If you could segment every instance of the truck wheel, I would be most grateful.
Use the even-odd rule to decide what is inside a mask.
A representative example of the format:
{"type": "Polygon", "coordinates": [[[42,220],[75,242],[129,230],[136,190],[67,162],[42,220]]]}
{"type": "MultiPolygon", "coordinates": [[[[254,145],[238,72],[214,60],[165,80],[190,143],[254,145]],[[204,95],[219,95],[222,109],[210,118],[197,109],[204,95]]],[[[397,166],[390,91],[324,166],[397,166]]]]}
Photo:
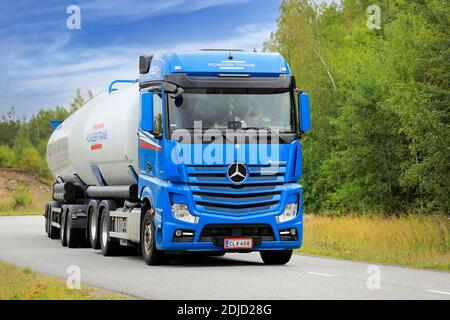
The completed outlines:
{"type": "Polygon", "coordinates": [[[216,257],[220,257],[225,255],[225,252],[223,251],[218,251],[216,252],[208,252],[207,255],[209,256],[216,257]]]}
{"type": "Polygon", "coordinates": [[[158,250],[156,247],[155,237],[156,235],[156,230],[152,215],[151,215],[150,211],[147,211],[144,216],[141,232],[141,246],[142,256],[145,262],[149,265],[159,265],[166,264],[170,262],[170,257],[163,252],[165,251],[158,250]]]}
{"type": "Polygon", "coordinates": [[[61,226],[61,232],[63,232],[62,230],[66,230],[64,232],[65,236],[66,240],[66,244],[68,248],[76,248],[80,247],[82,240],[82,233],[83,229],[73,229],[72,226],[72,221],[70,217],[68,215],[70,211],[67,208],[67,210],[64,214],[64,228],[62,224],[61,226]]]}
{"type": "Polygon", "coordinates": [[[52,239],[59,239],[60,237],[60,229],[52,225],[53,217],[54,212],[53,212],[50,207],[49,218],[49,237],[52,239]]]}
{"type": "Polygon", "coordinates": [[[66,221],[67,213],[64,209],[61,214],[60,233],[60,237],[61,243],[63,247],[67,246],[66,225],[66,221]]]}
{"type": "Polygon", "coordinates": [[[290,261],[292,254],[293,250],[285,250],[281,251],[260,251],[260,254],[262,259],[265,264],[276,265],[283,265],[290,261]]]}
{"type": "Polygon", "coordinates": [[[91,247],[94,249],[100,249],[100,242],[98,229],[98,220],[97,213],[95,209],[96,208],[91,207],[91,211],[89,215],[88,226],[88,235],[91,247]]]}
{"type": "Polygon", "coordinates": [[[82,240],[82,233],[83,229],[72,229],[70,225],[71,224],[66,224],[66,229],[67,247],[72,248],[76,248],[80,247],[82,240]]]}
{"type": "Polygon", "coordinates": [[[47,235],[49,234],[48,221],[49,220],[48,215],[48,211],[49,205],[48,202],[45,206],[45,210],[44,214],[45,220],[45,231],[47,235]]]}
{"type": "Polygon", "coordinates": [[[101,219],[100,228],[101,226],[100,235],[100,243],[102,254],[105,256],[111,256],[115,255],[118,251],[118,243],[112,240],[108,240],[108,231],[109,231],[108,227],[109,211],[105,208],[102,213],[101,215],[101,219]]]}

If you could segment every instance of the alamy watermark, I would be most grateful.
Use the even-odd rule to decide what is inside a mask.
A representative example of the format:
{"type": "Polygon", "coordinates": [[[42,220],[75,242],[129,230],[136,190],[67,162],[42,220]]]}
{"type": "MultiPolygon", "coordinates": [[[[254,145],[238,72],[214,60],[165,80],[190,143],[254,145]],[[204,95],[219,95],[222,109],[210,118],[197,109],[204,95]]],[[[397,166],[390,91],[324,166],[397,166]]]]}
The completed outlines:
{"type": "Polygon", "coordinates": [[[379,266],[375,265],[369,265],[367,268],[366,273],[369,274],[368,279],[367,277],[366,285],[369,290],[380,290],[381,288],[381,270],[379,266]]]}
{"type": "Polygon", "coordinates": [[[381,29],[381,8],[377,5],[371,5],[367,7],[367,16],[368,16],[366,24],[368,29],[372,30],[374,29],[378,30],[381,29]]]}
{"type": "MultiPolygon", "coordinates": [[[[281,134],[278,129],[254,128],[249,128],[229,129],[223,130],[215,128],[210,128],[204,129],[202,126],[202,121],[194,121],[194,129],[178,129],[172,132],[171,139],[180,142],[175,145],[171,151],[171,162],[177,165],[181,164],[190,165],[222,165],[226,163],[231,163],[235,161],[239,161],[251,164],[265,164],[264,170],[259,173],[262,175],[273,175],[273,172],[281,165],[285,165],[284,161],[280,161],[282,151],[280,148],[281,134]]],[[[140,132],[140,139],[146,143],[154,144],[155,142],[149,134],[144,132],[140,132]]]]}
{"type": "Polygon", "coordinates": [[[81,10],[79,6],[77,5],[69,5],[66,10],[66,12],[69,16],[67,17],[66,24],[67,29],[72,30],[77,30],[81,29],[81,10]]]}
{"type": "Polygon", "coordinates": [[[81,289],[81,270],[79,266],[77,265],[71,265],[67,267],[66,273],[69,274],[69,275],[66,282],[67,288],[72,290],[75,289],[81,289]]]}

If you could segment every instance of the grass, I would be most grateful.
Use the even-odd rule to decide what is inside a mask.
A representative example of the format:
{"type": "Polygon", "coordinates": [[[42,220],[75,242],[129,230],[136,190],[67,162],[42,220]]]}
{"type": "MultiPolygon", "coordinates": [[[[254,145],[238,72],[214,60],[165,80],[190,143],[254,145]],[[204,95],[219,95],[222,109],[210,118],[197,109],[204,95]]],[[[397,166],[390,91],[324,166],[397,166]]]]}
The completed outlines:
{"type": "Polygon", "coordinates": [[[337,217],[304,215],[304,224],[303,244],[299,252],[307,254],[378,263],[395,264],[413,267],[426,268],[437,270],[450,271],[450,218],[443,216],[419,216],[413,215],[396,218],[361,216],[347,216],[337,217]]]}
{"type": "Polygon", "coordinates": [[[3,216],[21,216],[40,215],[44,215],[43,209],[39,209],[39,210],[31,208],[27,209],[21,209],[14,211],[10,210],[4,211],[0,211],[0,217],[3,216]]]}
{"type": "Polygon", "coordinates": [[[132,299],[132,297],[105,291],[103,290],[82,285],[80,289],[67,289],[65,281],[54,277],[46,276],[35,273],[28,268],[20,268],[13,265],[0,262],[0,300],[125,300],[132,299]]]}
{"type": "Polygon", "coordinates": [[[43,215],[45,207],[47,201],[51,200],[51,196],[50,192],[47,194],[38,194],[32,193],[31,198],[31,203],[28,205],[14,209],[14,204],[13,195],[7,195],[0,200],[0,216],[17,215],[43,215]]]}
{"type": "Polygon", "coordinates": [[[0,216],[7,216],[30,215],[43,215],[44,213],[45,205],[47,201],[51,200],[51,193],[41,194],[31,193],[31,203],[28,205],[14,209],[14,204],[13,195],[8,195],[2,199],[0,199],[0,216]]]}
{"type": "Polygon", "coordinates": [[[28,172],[18,169],[10,169],[0,168],[0,215],[11,215],[36,213],[43,214],[46,202],[51,199],[51,182],[47,181],[33,175],[28,172]]]}

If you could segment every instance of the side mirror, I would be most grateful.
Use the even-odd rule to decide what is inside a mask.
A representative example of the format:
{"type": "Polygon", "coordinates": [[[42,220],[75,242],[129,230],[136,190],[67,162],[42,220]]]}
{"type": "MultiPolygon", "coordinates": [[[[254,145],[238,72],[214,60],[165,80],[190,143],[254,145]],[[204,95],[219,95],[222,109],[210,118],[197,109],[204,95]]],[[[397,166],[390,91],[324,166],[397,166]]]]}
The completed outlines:
{"type": "Polygon", "coordinates": [[[306,132],[310,130],[310,112],[309,99],[309,95],[305,93],[301,92],[300,91],[298,95],[299,109],[299,121],[300,131],[302,132],[306,132]]]}
{"type": "Polygon", "coordinates": [[[151,132],[154,130],[153,117],[153,93],[151,92],[146,92],[141,95],[141,129],[145,131],[151,132]]]}
{"type": "Polygon", "coordinates": [[[141,55],[139,59],[139,70],[140,74],[146,74],[149,72],[150,66],[151,61],[153,56],[151,55],[141,55]]]}

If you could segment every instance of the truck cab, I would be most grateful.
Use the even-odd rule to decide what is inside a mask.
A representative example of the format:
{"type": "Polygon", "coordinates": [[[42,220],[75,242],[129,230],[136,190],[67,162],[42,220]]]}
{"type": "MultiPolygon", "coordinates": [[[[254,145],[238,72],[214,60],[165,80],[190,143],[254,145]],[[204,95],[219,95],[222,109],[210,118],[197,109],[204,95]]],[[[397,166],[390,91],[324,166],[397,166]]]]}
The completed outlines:
{"type": "Polygon", "coordinates": [[[308,95],[296,89],[295,81],[285,60],[278,53],[258,53],[233,50],[201,50],[188,52],[172,52],[159,57],[141,56],[139,66],[140,118],[138,137],[138,195],[144,209],[141,223],[143,256],[145,261],[150,264],[160,261],[172,252],[208,252],[218,254],[235,251],[240,252],[259,251],[264,262],[283,264],[289,261],[293,249],[300,248],[302,241],[302,186],[298,183],[302,170],[302,154],[300,138],[310,128],[308,95]]]}
{"type": "Polygon", "coordinates": [[[302,240],[302,186],[298,184],[302,170],[302,152],[300,139],[310,128],[308,95],[298,90],[285,60],[278,53],[260,53],[231,50],[201,50],[186,52],[172,52],[159,57],[144,55],[139,58],[139,80],[114,80],[107,91],[98,95],[55,127],[47,145],[47,161],[54,180],[52,199],[45,206],[45,231],[51,239],[60,239],[62,245],[71,248],[89,245],[94,249],[100,249],[105,256],[117,255],[123,246],[134,248],[141,252],[145,262],[151,265],[168,263],[174,253],[199,252],[212,255],[222,255],[228,252],[244,252],[259,251],[264,262],[270,264],[286,264],[292,256],[292,250],[300,247],[302,240]],[[124,82],[133,83],[120,91],[113,85],[124,82]]]}

